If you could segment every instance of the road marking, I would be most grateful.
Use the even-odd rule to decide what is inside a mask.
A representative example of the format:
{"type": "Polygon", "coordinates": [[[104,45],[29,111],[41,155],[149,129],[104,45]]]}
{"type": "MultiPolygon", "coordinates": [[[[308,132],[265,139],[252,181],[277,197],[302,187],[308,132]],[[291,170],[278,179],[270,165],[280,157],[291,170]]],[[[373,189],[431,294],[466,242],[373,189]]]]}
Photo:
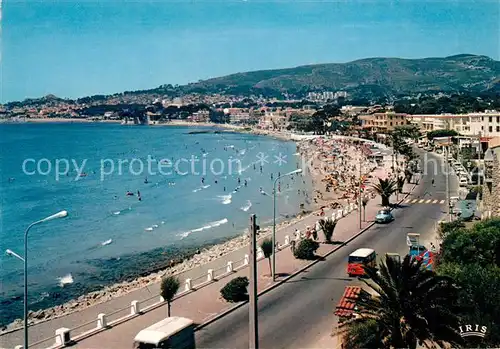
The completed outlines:
{"type": "Polygon", "coordinates": [[[418,203],[422,203],[426,200],[422,199],[421,200],[420,199],[418,203]]]}
{"type": "Polygon", "coordinates": [[[444,204],[445,202],[445,200],[442,200],[441,199],[440,204],[444,204]]]}
{"type": "Polygon", "coordinates": [[[431,203],[435,204],[439,201],[437,200],[435,200],[431,203]]]}
{"type": "Polygon", "coordinates": [[[411,199],[408,199],[404,202],[406,203],[410,203],[411,201],[411,199]]]}
{"type": "Polygon", "coordinates": [[[427,204],[431,202],[433,200],[429,199],[425,202],[427,204]]]}
{"type": "Polygon", "coordinates": [[[417,199],[413,199],[412,202],[412,203],[416,203],[418,200],[417,199]]]}

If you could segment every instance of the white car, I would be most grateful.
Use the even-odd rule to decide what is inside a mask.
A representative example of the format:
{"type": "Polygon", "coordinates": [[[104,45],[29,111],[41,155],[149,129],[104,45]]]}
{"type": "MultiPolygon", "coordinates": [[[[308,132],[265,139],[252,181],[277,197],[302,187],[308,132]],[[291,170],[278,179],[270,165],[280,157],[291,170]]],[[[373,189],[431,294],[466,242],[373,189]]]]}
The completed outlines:
{"type": "Polygon", "coordinates": [[[465,177],[460,177],[459,180],[459,186],[461,187],[465,187],[467,186],[469,182],[467,178],[465,177]]]}

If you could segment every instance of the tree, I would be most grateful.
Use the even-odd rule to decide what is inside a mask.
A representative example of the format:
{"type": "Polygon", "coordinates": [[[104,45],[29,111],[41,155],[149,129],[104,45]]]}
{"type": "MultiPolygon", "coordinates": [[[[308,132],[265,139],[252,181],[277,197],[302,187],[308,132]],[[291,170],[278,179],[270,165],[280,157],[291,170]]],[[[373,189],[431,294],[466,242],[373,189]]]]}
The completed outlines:
{"type": "Polygon", "coordinates": [[[381,196],[382,203],[381,201],[382,206],[390,206],[390,198],[396,191],[396,184],[394,180],[388,179],[384,179],[378,178],[379,182],[379,183],[373,186],[374,190],[381,196]]]}
{"type": "Polygon", "coordinates": [[[356,322],[349,326],[343,334],[342,339],[342,348],[347,349],[370,348],[383,348],[384,346],[381,335],[378,332],[378,325],[376,319],[368,319],[363,322],[356,322]]]}
{"type": "MultiPolygon", "coordinates": [[[[480,345],[491,347],[500,347],[500,305],[500,298],[497,293],[500,288],[500,218],[486,220],[478,223],[467,229],[462,221],[441,224],[440,231],[443,240],[439,257],[435,262],[437,273],[454,278],[460,288],[458,304],[461,308],[461,313],[464,323],[479,323],[488,328],[488,334],[480,345]]],[[[478,346],[471,342],[469,346],[478,346]]]]}
{"type": "Polygon", "coordinates": [[[249,281],[247,277],[237,277],[226,284],[220,291],[221,295],[226,301],[231,302],[237,302],[244,301],[248,299],[247,288],[249,284],[249,281]]]}
{"type": "Polygon", "coordinates": [[[294,252],[294,255],[297,259],[312,260],[316,258],[315,252],[319,247],[319,243],[310,239],[302,239],[295,248],[293,254],[294,252]]]}
{"type": "Polygon", "coordinates": [[[365,267],[365,271],[370,280],[362,280],[371,290],[371,292],[361,293],[356,303],[358,317],[347,321],[344,331],[349,331],[354,326],[364,325],[364,329],[375,331],[371,336],[364,335],[364,338],[376,338],[378,334],[386,348],[406,348],[415,349],[420,342],[428,345],[448,343],[452,345],[460,345],[463,341],[459,334],[459,324],[458,309],[455,304],[458,297],[458,290],[451,278],[437,275],[433,272],[422,267],[422,262],[408,255],[401,261],[386,257],[385,263],[380,263],[380,271],[373,267],[365,267]]]}
{"type": "Polygon", "coordinates": [[[329,218],[325,219],[320,219],[319,224],[324,234],[326,243],[330,243],[332,242],[332,238],[337,222],[329,218]]]}
{"type": "Polygon", "coordinates": [[[163,299],[167,302],[167,313],[168,317],[170,317],[171,311],[171,303],[180,286],[180,283],[178,278],[174,276],[168,276],[164,278],[163,278],[161,282],[160,288],[161,288],[160,294],[163,299]]]}
{"type": "Polygon", "coordinates": [[[443,137],[451,137],[460,135],[454,130],[434,130],[436,131],[431,131],[427,133],[427,138],[430,140],[434,139],[432,138],[443,137]]]}
{"type": "Polygon", "coordinates": [[[272,273],[271,262],[271,257],[273,253],[273,246],[272,239],[268,238],[265,238],[261,243],[260,247],[261,247],[264,254],[264,257],[268,259],[269,265],[270,274],[272,273]]]}

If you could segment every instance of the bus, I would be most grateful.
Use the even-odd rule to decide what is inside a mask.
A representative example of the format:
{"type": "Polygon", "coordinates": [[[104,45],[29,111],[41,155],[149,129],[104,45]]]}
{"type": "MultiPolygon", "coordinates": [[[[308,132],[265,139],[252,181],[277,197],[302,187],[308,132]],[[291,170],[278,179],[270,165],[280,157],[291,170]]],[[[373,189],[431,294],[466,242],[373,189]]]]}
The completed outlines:
{"type": "Polygon", "coordinates": [[[350,254],[348,258],[347,274],[351,277],[354,276],[365,276],[364,266],[375,267],[376,265],[376,254],[373,249],[365,248],[360,248],[350,254]]]}

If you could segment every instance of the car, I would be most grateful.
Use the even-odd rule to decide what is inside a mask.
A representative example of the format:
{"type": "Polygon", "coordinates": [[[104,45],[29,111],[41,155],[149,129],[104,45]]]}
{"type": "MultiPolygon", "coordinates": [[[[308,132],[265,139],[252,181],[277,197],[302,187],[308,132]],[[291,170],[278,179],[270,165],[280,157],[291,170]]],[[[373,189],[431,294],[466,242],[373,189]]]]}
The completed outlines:
{"type": "Polygon", "coordinates": [[[469,183],[468,179],[465,177],[460,177],[459,182],[459,186],[462,187],[466,187],[469,183]]]}
{"type": "Polygon", "coordinates": [[[394,220],[394,218],[391,212],[387,209],[383,209],[378,211],[375,217],[375,222],[378,223],[388,223],[394,220]]]}

